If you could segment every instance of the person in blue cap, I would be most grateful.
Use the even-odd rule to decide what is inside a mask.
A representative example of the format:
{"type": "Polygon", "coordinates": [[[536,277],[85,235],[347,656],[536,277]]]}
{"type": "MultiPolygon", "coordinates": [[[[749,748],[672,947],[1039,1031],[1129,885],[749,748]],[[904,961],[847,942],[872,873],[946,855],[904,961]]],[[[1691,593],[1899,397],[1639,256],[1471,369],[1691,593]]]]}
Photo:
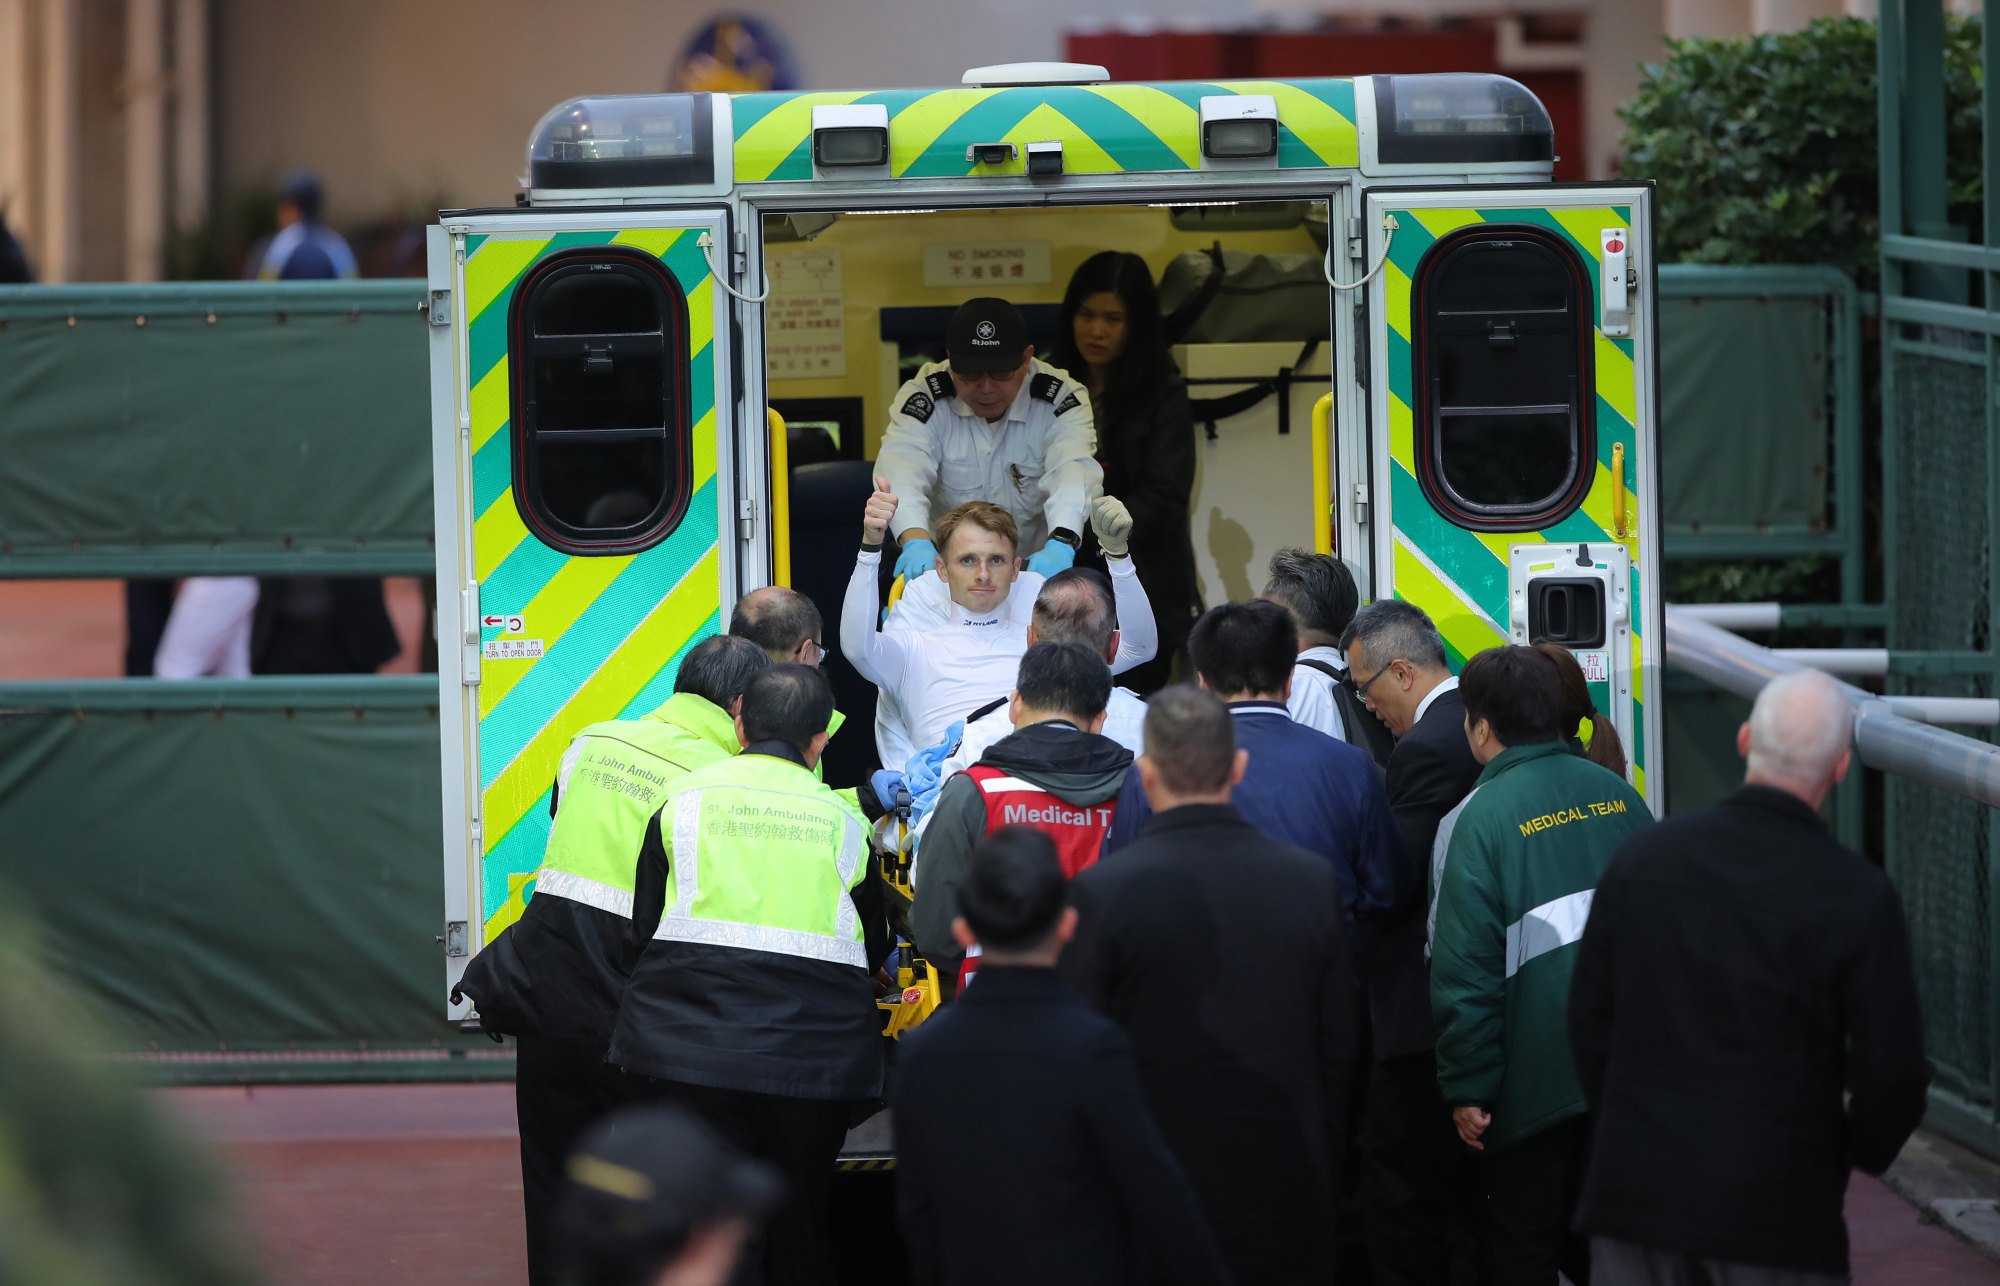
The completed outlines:
{"type": "Polygon", "coordinates": [[[320,180],[312,171],[300,169],[289,173],[279,187],[277,206],[278,232],[251,252],[247,277],[263,280],[303,280],[352,279],[359,275],[356,261],[345,239],[321,221],[325,195],[320,180]]]}
{"type": "Polygon", "coordinates": [[[901,502],[896,573],[911,582],[933,570],[938,554],[929,529],[932,517],[969,501],[986,501],[1007,509],[1015,519],[1029,570],[1048,577],[1073,565],[1093,500],[1103,487],[1103,470],[1095,458],[1096,434],[1088,390],[1060,370],[1036,358],[1022,314],[1007,300],[984,296],[967,301],[955,313],[946,332],[947,361],[927,364],[896,393],[875,468],[901,502]]]}

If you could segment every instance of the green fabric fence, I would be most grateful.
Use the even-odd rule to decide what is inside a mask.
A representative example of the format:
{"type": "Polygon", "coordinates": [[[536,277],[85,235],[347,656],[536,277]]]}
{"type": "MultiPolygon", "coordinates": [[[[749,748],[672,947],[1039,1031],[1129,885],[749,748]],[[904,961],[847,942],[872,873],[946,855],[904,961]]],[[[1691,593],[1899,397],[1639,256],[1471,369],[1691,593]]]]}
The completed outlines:
{"type": "Polygon", "coordinates": [[[0,576],[83,577],[120,575],[426,573],[433,567],[427,333],[424,283],[399,281],[0,287],[0,576]]]}

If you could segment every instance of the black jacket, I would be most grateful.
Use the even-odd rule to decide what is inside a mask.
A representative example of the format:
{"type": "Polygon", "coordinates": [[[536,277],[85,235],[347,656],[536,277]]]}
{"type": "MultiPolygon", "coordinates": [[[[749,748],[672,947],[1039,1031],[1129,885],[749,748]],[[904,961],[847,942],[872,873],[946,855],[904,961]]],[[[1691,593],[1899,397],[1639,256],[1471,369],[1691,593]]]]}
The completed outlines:
{"type": "Polygon", "coordinates": [[[1337,1251],[1336,1182],[1344,1156],[1348,1085],[1355,1052],[1355,983],[1333,872],[1324,859],[1261,833],[1228,805],[1195,804],[1153,815],[1138,840],[1075,877],[1071,897],[1080,914],[1077,936],[1063,956],[1062,969],[1129,1038],[1155,1118],[1196,1188],[1226,1260],[1239,1281],[1267,1286],[1331,1280],[1337,1251]]]}
{"type": "MultiPolygon", "coordinates": [[[[1098,440],[1098,458],[1104,471],[1104,492],[1123,501],[1133,516],[1130,555],[1153,608],[1159,632],[1159,657],[1169,657],[1184,644],[1201,609],[1191,530],[1191,506],[1196,456],[1195,430],[1185,385],[1177,371],[1143,396],[1127,398],[1114,392],[1093,404],[1098,440]]],[[[1092,542],[1093,560],[1102,567],[1092,542]]]]}
{"type": "Polygon", "coordinates": [[[254,674],[332,673],[372,673],[399,653],[401,647],[386,606],[383,583],[379,578],[328,577],[262,578],[253,616],[250,655],[254,674]]]}
{"type": "Polygon", "coordinates": [[[470,960],[454,993],[472,997],[484,1031],[534,1037],[577,1046],[600,1058],[609,1044],[619,997],[643,944],[635,940],[627,917],[561,896],[530,897],[520,917],[470,960]]]}
{"type": "Polygon", "coordinates": [[[1117,1285],[1142,1282],[1217,1283],[1229,1280],[1193,1192],[1147,1110],[1126,1038],[1049,970],[988,966],[960,998],[900,1043],[894,1102],[901,1221],[917,1286],[1117,1285]]]}
{"type": "MultiPolygon", "coordinates": [[[[987,816],[982,797],[971,777],[960,773],[944,785],[920,845],[911,928],[917,948],[949,979],[954,978],[963,955],[950,931],[956,914],[957,889],[969,868],[972,850],[987,832],[987,816]]],[[[979,761],[1040,786],[1066,803],[1082,807],[1100,805],[1117,797],[1129,774],[1133,756],[1122,744],[1066,723],[1040,723],[1018,730],[990,746],[979,761]]]]}
{"type": "Polygon", "coordinates": [[[1930,1072],[1900,899],[1884,873],[1838,843],[1804,802],[1775,789],[1749,785],[1710,810],[1669,819],[1627,840],[1598,886],[1573,976],[1568,1025],[1578,1074],[1596,1113],[1595,1142],[1577,1218],[1582,1230],[1670,1252],[1764,1266],[1843,1275],[1849,1266],[1842,1204],[1851,1166],[1875,1174],[1888,1166],[1924,1113],[1930,1072]]]}
{"type": "Polygon", "coordinates": [[[1394,915],[1375,927],[1365,944],[1364,979],[1370,1014],[1373,1056],[1379,1060],[1418,1053],[1436,1045],[1424,951],[1432,848],[1442,818],[1468,795],[1481,770],[1464,733],[1464,705],[1455,689],[1440,694],[1423,715],[1397,742],[1385,772],[1390,810],[1401,840],[1398,908],[1394,915]]]}
{"type": "MultiPolygon", "coordinates": [[[[861,1103],[877,1097],[883,1080],[880,1023],[870,974],[881,953],[879,876],[864,851],[849,897],[868,943],[863,953],[868,967],[735,946],[652,938],[664,911],[668,873],[677,853],[654,813],[640,853],[630,934],[641,949],[620,999],[606,1060],[636,1074],[683,1084],[811,1100],[861,1103]]],[[[739,757],[770,756],[797,766],[800,793],[826,788],[811,777],[795,748],[772,740],[748,745],[739,757]]],[[[722,768],[712,763],[693,776],[722,768]]]]}

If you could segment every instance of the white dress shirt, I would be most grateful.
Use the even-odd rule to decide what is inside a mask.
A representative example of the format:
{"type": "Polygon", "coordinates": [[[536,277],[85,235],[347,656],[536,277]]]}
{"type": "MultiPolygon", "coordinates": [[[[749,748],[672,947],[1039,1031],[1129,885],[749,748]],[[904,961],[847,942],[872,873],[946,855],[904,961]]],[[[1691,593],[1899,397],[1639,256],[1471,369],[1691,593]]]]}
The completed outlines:
{"type": "MultiPolygon", "coordinates": [[[[1297,663],[1292,673],[1292,683],[1287,705],[1295,721],[1339,740],[1347,740],[1344,718],[1335,697],[1337,679],[1309,666],[1297,663]]],[[[1321,646],[1301,650],[1299,660],[1316,660],[1330,665],[1343,674],[1348,670],[1346,660],[1338,648],[1321,646]]]]}

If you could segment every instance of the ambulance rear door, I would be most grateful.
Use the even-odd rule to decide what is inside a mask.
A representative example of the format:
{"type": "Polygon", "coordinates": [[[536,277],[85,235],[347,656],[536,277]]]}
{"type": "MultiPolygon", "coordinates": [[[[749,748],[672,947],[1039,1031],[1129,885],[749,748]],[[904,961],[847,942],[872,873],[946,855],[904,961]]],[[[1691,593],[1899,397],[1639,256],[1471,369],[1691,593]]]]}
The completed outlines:
{"type": "Polygon", "coordinates": [[[1584,667],[1597,709],[1610,713],[1627,748],[1632,779],[1657,812],[1660,805],[1661,544],[1657,492],[1655,283],[1650,185],[1542,184],[1504,187],[1374,188],[1363,212],[1371,263],[1387,255],[1370,288],[1370,418],[1374,436],[1372,552],[1376,589],[1422,606],[1438,625],[1455,672],[1470,655],[1505,642],[1553,641],[1570,647],[1584,667]]]}
{"type": "Polygon", "coordinates": [[[432,238],[433,379],[452,390],[448,402],[434,387],[445,846],[447,989],[456,983],[467,958],[520,916],[549,834],[551,794],[561,756],[576,731],[597,720],[641,715],[665,701],[684,652],[720,627],[720,611],[735,577],[732,355],[726,294],[716,287],[710,261],[728,244],[724,209],[449,215],[432,238]]]}

